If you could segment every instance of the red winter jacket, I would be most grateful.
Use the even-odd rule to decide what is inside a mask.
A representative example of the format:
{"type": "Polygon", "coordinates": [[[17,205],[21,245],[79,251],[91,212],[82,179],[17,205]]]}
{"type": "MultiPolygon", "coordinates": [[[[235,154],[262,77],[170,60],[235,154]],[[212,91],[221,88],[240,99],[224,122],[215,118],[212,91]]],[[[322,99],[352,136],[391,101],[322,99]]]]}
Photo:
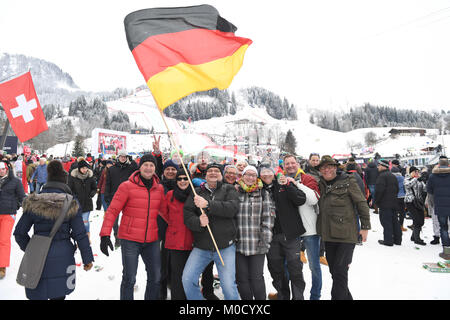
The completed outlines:
{"type": "Polygon", "coordinates": [[[106,212],[100,234],[100,236],[110,236],[115,220],[122,210],[122,220],[121,218],[118,234],[118,238],[142,243],[147,242],[153,242],[158,240],[158,235],[157,216],[159,211],[164,209],[165,200],[163,187],[159,184],[159,180],[156,175],[153,175],[153,184],[149,191],[141,181],[139,171],[135,171],[129,178],[128,181],[121,183],[112,200],[106,212]]]}
{"type": "Polygon", "coordinates": [[[165,248],[175,250],[193,250],[193,236],[191,230],[186,227],[184,223],[184,218],[183,211],[184,203],[176,199],[173,195],[173,189],[166,194],[166,199],[165,203],[166,209],[161,211],[161,217],[169,224],[166,231],[165,244],[165,248]]]}

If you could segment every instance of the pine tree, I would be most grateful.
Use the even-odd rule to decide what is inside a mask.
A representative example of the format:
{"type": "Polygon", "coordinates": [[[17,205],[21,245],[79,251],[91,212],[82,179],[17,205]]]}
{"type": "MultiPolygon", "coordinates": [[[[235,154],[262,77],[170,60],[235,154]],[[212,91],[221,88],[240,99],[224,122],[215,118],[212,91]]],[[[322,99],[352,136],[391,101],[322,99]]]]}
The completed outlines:
{"type": "Polygon", "coordinates": [[[291,130],[289,129],[287,132],[285,140],[283,146],[284,151],[285,151],[288,153],[295,155],[296,153],[295,148],[296,150],[296,145],[297,143],[295,138],[291,130]]]}
{"type": "Polygon", "coordinates": [[[74,148],[73,149],[72,154],[75,158],[76,157],[84,156],[84,140],[83,136],[79,135],[78,134],[75,138],[74,148]]]}

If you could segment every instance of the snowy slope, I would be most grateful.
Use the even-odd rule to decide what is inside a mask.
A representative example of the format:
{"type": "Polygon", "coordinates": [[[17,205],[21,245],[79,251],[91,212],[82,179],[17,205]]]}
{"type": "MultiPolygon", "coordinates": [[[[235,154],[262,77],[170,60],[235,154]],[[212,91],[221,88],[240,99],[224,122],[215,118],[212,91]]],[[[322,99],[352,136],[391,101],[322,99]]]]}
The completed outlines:
{"type": "MultiPolygon", "coordinates": [[[[222,137],[216,141],[227,141],[226,144],[233,145],[236,141],[233,137],[240,136],[242,144],[245,137],[242,133],[242,129],[235,121],[246,120],[261,123],[265,140],[270,134],[272,145],[276,143],[277,136],[286,134],[289,129],[293,132],[297,142],[297,154],[307,158],[310,153],[329,154],[348,154],[352,151],[357,154],[361,152],[361,148],[366,147],[365,136],[369,131],[376,134],[378,141],[374,148],[374,153],[378,152],[382,157],[389,157],[399,154],[403,156],[411,153],[416,154],[424,153],[420,149],[440,144],[446,147],[450,146],[450,136],[437,136],[436,130],[427,129],[427,137],[416,137],[402,136],[392,139],[388,133],[393,127],[357,129],[346,133],[323,129],[309,122],[309,114],[304,110],[298,110],[299,119],[294,121],[290,120],[277,120],[268,115],[264,108],[254,108],[247,105],[244,96],[237,94],[238,112],[234,115],[228,115],[223,117],[197,121],[191,123],[174,119],[169,117],[165,117],[168,126],[173,135],[176,144],[181,147],[185,154],[196,154],[205,148],[217,146],[208,136],[222,137]],[[350,148],[358,144],[360,148],[350,148]]],[[[122,111],[128,115],[131,123],[143,128],[153,129],[156,135],[161,135],[161,148],[165,151],[172,151],[171,145],[166,134],[167,130],[160,113],[149,90],[141,90],[132,95],[113,101],[107,102],[108,111],[112,113],[122,111]]],[[[130,135],[129,152],[151,151],[153,135],[130,135]]],[[[52,147],[47,153],[57,155],[63,155],[66,144],[52,147]]],[[[213,98],[200,96],[195,99],[211,100],[213,98]]],[[[224,156],[232,156],[232,152],[222,152],[224,156]]],[[[261,141],[263,145],[267,141],[261,141]]],[[[90,146],[90,142],[84,145],[90,146]]]]}
{"type": "MultiPolygon", "coordinates": [[[[436,262],[440,260],[438,254],[443,250],[441,245],[429,245],[418,248],[409,240],[411,233],[410,229],[403,233],[403,241],[401,246],[387,247],[379,245],[377,241],[382,238],[382,228],[379,221],[379,217],[371,212],[371,219],[372,229],[369,233],[368,241],[361,246],[356,246],[349,274],[349,287],[355,300],[450,300],[450,274],[440,273],[432,273],[422,268],[422,262],[436,262]]],[[[104,270],[97,272],[93,269],[86,273],[81,266],[77,267],[76,290],[66,299],[77,300],[118,300],[120,296],[120,285],[122,273],[121,253],[120,249],[110,253],[109,257],[104,256],[99,249],[100,243],[99,233],[103,219],[103,211],[93,211],[90,216],[92,241],[92,248],[95,255],[94,266],[102,266],[104,270]]],[[[15,280],[23,253],[12,237],[11,265],[7,270],[7,276],[0,283],[0,300],[17,300],[26,299],[23,287],[16,284],[15,280]]],[[[137,277],[135,299],[142,300],[144,296],[146,281],[146,273],[142,260],[140,260],[137,277]]],[[[327,266],[321,266],[323,283],[322,294],[322,300],[329,300],[332,282],[327,266]]],[[[308,265],[304,265],[303,270],[306,286],[304,295],[308,300],[311,283],[311,273],[308,265]]],[[[432,238],[432,219],[426,219],[422,234],[427,244],[432,238]]],[[[271,278],[266,266],[264,272],[267,293],[274,292],[271,282],[271,278]]],[[[77,263],[82,260],[78,251],[75,258],[77,263]]],[[[215,294],[223,297],[219,288],[215,294]]],[[[405,220],[405,225],[411,224],[411,220],[405,220]]],[[[18,212],[17,219],[21,217],[21,211],[18,212]]]]}

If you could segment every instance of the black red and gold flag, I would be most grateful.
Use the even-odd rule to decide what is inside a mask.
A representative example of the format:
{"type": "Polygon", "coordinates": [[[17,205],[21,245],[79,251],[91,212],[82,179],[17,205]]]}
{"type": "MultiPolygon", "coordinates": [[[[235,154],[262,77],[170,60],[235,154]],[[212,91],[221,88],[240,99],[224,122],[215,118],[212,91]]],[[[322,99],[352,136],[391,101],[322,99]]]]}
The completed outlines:
{"type": "Polygon", "coordinates": [[[208,4],[198,6],[166,8],[158,8],[146,9],[130,13],[124,20],[127,41],[138,66],[146,81],[158,106],[162,110],[182,98],[194,92],[208,90],[213,88],[224,89],[228,87],[242,65],[246,49],[253,42],[249,39],[235,36],[236,26],[221,17],[216,9],[208,4]]]}

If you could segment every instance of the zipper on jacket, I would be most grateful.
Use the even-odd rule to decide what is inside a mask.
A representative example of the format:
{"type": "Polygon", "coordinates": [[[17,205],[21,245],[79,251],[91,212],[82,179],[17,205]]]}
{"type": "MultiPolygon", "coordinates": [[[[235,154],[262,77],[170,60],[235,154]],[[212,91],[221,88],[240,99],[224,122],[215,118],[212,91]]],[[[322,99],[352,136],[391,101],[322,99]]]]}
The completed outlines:
{"type": "Polygon", "coordinates": [[[150,211],[150,189],[147,189],[148,193],[148,209],[147,213],[146,228],[144,240],[144,243],[146,243],[146,240],[148,228],[148,223],[150,211]]]}

